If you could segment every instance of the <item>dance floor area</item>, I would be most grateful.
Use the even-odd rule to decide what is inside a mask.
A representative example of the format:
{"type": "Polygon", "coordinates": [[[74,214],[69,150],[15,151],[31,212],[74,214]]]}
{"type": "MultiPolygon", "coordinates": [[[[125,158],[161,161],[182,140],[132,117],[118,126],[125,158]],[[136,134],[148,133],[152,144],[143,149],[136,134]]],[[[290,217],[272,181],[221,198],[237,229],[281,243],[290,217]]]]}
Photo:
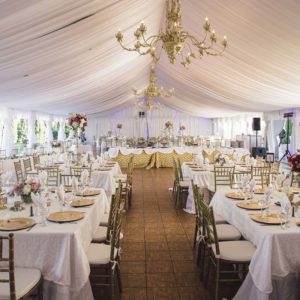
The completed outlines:
{"type": "MultiPolygon", "coordinates": [[[[123,287],[122,300],[140,300],[147,299],[152,300],[201,299],[206,300],[211,298],[200,279],[199,270],[196,264],[195,253],[193,249],[193,238],[195,222],[195,217],[180,210],[175,210],[172,200],[172,195],[168,188],[173,185],[172,168],[167,168],[146,170],[142,169],[134,169],[132,207],[126,214],[126,219],[124,223],[124,238],[122,246],[123,252],[121,256],[121,270],[123,287]]],[[[227,289],[222,288],[222,296],[231,299],[238,286],[227,289]]],[[[211,278],[209,285],[211,291],[214,285],[211,278]]]]}

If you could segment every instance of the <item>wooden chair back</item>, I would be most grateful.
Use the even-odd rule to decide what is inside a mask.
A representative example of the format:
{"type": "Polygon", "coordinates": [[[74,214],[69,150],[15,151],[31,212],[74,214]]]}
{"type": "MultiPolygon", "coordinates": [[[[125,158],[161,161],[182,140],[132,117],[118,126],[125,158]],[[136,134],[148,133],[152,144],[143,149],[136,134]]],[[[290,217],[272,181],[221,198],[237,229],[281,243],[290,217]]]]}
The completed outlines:
{"type": "Polygon", "coordinates": [[[54,168],[50,168],[46,169],[47,175],[47,185],[50,186],[58,186],[59,184],[59,172],[58,167],[54,168]]]}
{"type": "Polygon", "coordinates": [[[26,176],[28,172],[32,171],[31,160],[30,158],[26,158],[28,159],[23,159],[23,165],[25,174],[26,176]]]}
{"type": "Polygon", "coordinates": [[[269,185],[270,177],[270,166],[261,166],[263,167],[252,166],[251,169],[251,178],[255,180],[257,185],[261,186],[262,188],[269,185]]]}
{"type": "Polygon", "coordinates": [[[60,182],[59,180],[60,184],[61,184],[66,187],[71,187],[72,185],[72,181],[73,177],[76,177],[78,181],[80,180],[80,176],[67,174],[60,174],[60,182]]]}
{"type": "MultiPolygon", "coordinates": [[[[123,210],[123,209],[118,208],[116,211],[114,218],[114,223],[111,236],[111,247],[110,260],[111,262],[115,262],[116,260],[115,251],[119,249],[120,247],[120,237],[122,224],[123,210]]],[[[118,256],[117,254],[117,258],[118,260],[118,256]]]]}
{"type": "Polygon", "coordinates": [[[220,186],[228,186],[232,187],[232,177],[234,173],[235,169],[235,167],[228,167],[214,166],[214,185],[215,191],[217,191],[217,187],[220,186]]]}
{"type": "Polygon", "coordinates": [[[9,286],[10,296],[10,300],[15,300],[17,299],[16,294],[15,283],[14,262],[14,237],[13,233],[11,233],[7,236],[0,236],[0,273],[8,273],[8,279],[0,279],[0,283],[7,283],[9,286]],[[3,255],[4,251],[4,245],[7,241],[8,243],[8,257],[4,257],[3,255]]]}
{"type": "Polygon", "coordinates": [[[37,168],[40,164],[40,156],[38,155],[34,155],[33,158],[33,165],[36,170],[37,168]]]}
{"type": "Polygon", "coordinates": [[[18,182],[24,181],[24,177],[23,174],[21,161],[17,161],[13,163],[15,164],[14,165],[17,181],[18,182]]]}

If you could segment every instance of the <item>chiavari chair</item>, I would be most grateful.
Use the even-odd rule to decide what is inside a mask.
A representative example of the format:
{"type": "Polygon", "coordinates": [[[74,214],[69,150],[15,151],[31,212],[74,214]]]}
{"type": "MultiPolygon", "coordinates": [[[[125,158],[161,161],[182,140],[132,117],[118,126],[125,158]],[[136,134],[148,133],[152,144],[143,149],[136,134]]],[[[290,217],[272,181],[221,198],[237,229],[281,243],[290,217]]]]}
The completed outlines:
{"type": "Polygon", "coordinates": [[[23,299],[30,296],[36,295],[38,299],[42,300],[43,297],[42,292],[42,276],[40,270],[32,268],[16,268],[14,264],[14,236],[11,232],[8,236],[0,236],[0,299],[15,300],[23,299]],[[5,244],[8,244],[8,257],[3,256],[5,244]]]}
{"type": "Polygon", "coordinates": [[[263,166],[259,167],[255,166],[252,166],[251,169],[251,179],[254,179],[257,185],[261,186],[263,188],[264,186],[268,186],[270,181],[270,170],[271,170],[270,166],[263,166]]]}
{"type": "Polygon", "coordinates": [[[54,167],[52,168],[48,168],[46,169],[47,175],[47,184],[48,186],[52,186],[57,187],[59,184],[59,179],[60,179],[59,175],[59,171],[58,167],[54,167]]]}
{"type": "Polygon", "coordinates": [[[40,165],[40,156],[38,155],[34,155],[33,158],[33,165],[36,170],[40,165]]]}
{"type": "Polygon", "coordinates": [[[93,236],[92,241],[94,243],[101,243],[106,242],[104,243],[110,244],[111,236],[111,230],[112,232],[114,226],[115,218],[117,211],[122,205],[122,207],[124,206],[121,202],[122,183],[120,182],[119,181],[119,186],[117,190],[115,195],[112,197],[108,216],[108,220],[106,225],[102,225],[102,221],[100,224],[97,228],[93,236]]]}
{"type": "Polygon", "coordinates": [[[71,187],[72,185],[72,183],[73,177],[77,178],[78,182],[80,180],[80,176],[76,175],[64,174],[60,174],[60,178],[59,183],[64,186],[67,187],[71,187]]]}
{"type": "Polygon", "coordinates": [[[214,218],[213,208],[206,205],[202,205],[203,221],[203,230],[207,244],[208,260],[207,270],[205,274],[204,286],[207,287],[208,280],[210,273],[211,266],[213,266],[215,270],[215,292],[214,299],[219,300],[219,285],[221,282],[226,283],[239,282],[243,280],[248,271],[248,267],[256,248],[251,242],[244,240],[232,240],[220,241],[216,224],[214,218]],[[227,275],[235,275],[230,277],[227,275]]]}
{"type": "Polygon", "coordinates": [[[216,166],[215,164],[214,169],[214,192],[216,192],[218,186],[229,186],[231,189],[232,185],[232,176],[234,173],[235,169],[234,165],[233,167],[216,166]]]}
{"type": "Polygon", "coordinates": [[[185,195],[187,195],[190,184],[190,179],[189,181],[181,180],[180,179],[178,168],[175,158],[173,158],[173,163],[174,177],[173,195],[175,199],[175,207],[177,208],[181,208],[185,207],[184,198],[185,195]]]}
{"type": "Polygon", "coordinates": [[[84,170],[88,170],[89,174],[89,178],[91,178],[92,167],[91,165],[87,167],[79,167],[71,166],[70,169],[70,174],[73,175],[77,176],[81,176],[81,174],[84,170]]]}
{"type": "Polygon", "coordinates": [[[123,209],[117,209],[115,217],[114,225],[111,234],[110,245],[98,243],[91,243],[88,248],[87,255],[89,262],[91,270],[90,275],[90,281],[93,292],[95,299],[98,295],[104,288],[109,289],[109,299],[114,299],[115,291],[116,284],[121,294],[122,291],[121,278],[119,262],[120,260],[120,241],[122,221],[123,209]]]}
{"type": "Polygon", "coordinates": [[[24,177],[23,174],[21,161],[15,161],[14,164],[15,171],[17,180],[17,182],[21,182],[24,181],[24,177]]]}
{"type": "Polygon", "coordinates": [[[31,159],[30,157],[26,159],[23,159],[23,165],[26,178],[28,175],[37,174],[37,171],[33,171],[33,169],[31,163],[31,159]]]}

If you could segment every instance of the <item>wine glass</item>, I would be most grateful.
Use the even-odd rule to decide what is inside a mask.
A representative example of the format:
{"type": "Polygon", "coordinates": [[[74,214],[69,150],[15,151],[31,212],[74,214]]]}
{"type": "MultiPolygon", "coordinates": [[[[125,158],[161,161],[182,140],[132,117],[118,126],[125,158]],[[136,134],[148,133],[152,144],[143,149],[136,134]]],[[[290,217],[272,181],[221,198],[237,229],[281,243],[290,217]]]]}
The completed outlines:
{"type": "Polygon", "coordinates": [[[265,205],[265,199],[264,198],[260,198],[258,201],[258,205],[260,208],[260,215],[263,216],[263,209],[265,205]]]}
{"type": "Polygon", "coordinates": [[[287,227],[288,219],[288,213],[287,215],[286,211],[282,211],[279,215],[281,229],[283,230],[287,228],[288,226],[287,227]]]}

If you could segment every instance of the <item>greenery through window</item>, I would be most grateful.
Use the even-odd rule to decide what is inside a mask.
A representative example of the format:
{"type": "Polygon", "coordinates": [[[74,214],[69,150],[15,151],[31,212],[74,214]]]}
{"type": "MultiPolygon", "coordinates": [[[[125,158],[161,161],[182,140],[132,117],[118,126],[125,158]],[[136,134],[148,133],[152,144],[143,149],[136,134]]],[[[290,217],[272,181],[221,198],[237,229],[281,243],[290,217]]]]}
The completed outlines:
{"type": "Polygon", "coordinates": [[[45,120],[36,120],[35,123],[35,131],[36,139],[37,143],[42,144],[44,144],[46,141],[47,123],[45,120]]]}
{"type": "Polygon", "coordinates": [[[14,143],[17,144],[27,144],[28,142],[28,120],[23,118],[18,118],[20,119],[16,119],[13,121],[14,137],[14,143]]]}
{"type": "Polygon", "coordinates": [[[68,138],[70,134],[71,128],[69,126],[65,124],[65,132],[66,138],[68,138]]]}
{"type": "Polygon", "coordinates": [[[52,132],[53,140],[58,140],[58,136],[60,125],[59,121],[53,121],[52,124],[52,132]]]}

